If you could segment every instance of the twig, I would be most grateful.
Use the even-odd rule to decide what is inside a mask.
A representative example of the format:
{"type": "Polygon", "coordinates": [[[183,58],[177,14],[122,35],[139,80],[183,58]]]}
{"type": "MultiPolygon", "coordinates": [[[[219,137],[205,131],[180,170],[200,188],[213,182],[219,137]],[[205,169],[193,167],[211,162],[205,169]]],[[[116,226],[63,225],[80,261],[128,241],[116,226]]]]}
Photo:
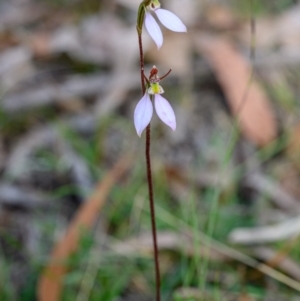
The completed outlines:
{"type": "Polygon", "coordinates": [[[290,219],[281,223],[274,225],[252,228],[238,228],[233,230],[229,235],[229,240],[233,243],[241,244],[246,245],[248,244],[267,243],[279,241],[294,237],[300,234],[300,216],[290,219]]]}
{"type": "Polygon", "coordinates": [[[32,209],[49,207],[53,205],[51,201],[52,198],[40,192],[28,189],[25,189],[12,184],[4,183],[0,183],[0,205],[15,206],[21,207],[27,209],[32,209]]]}
{"type": "Polygon", "coordinates": [[[0,104],[2,108],[5,112],[17,112],[21,110],[33,108],[51,104],[55,102],[61,102],[69,100],[70,101],[74,96],[78,97],[89,96],[97,94],[104,90],[109,83],[109,76],[97,75],[91,76],[75,76],[71,77],[63,83],[58,85],[52,84],[46,84],[33,90],[23,91],[20,93],[11,93],[4,96],[0,104]]]}
{"type": "Polygon", "coordinates": [[[286,257],[287,253],[283,258],[282,254],[276,250],[266,247],[254,247],[253,250],[254,256],[261,260],[265,261],[268,265],[275,267],[277,267],[285,273],[290,276],[299,281],[300,281],[300,269],[299,264],[290,258],[286,257]],[[273,262],[275,262],[275,266],[274,264],[273,262]]]}
{"type": "MultiPolygon", "coordinates": [[[[5,176],[9,177],[16,178],[23,176],[26,170],[28,159],[37,149],[44,147],[48,147],[56,141],[60,141],[62,138],[60,133],[56,124],[51,124],[40,128],[34,129],[27,134],[22,137],[16,144],[7,160],[5,167],[5,176]]],[[[83,132],[89,132],[93,130],[97,121],[95,117],[89,114],[82,114],[65,120],[64,124],[68,127],[83,132]]]]}
{"type": "Polygon", "coordinates": [[[260,193],[269,196],[271,201],[277,206],[287,212],[294,213],[300,213],[300,204],[297,200],[282,189],[277,183],[273,181],[269,178],[261,173],[250,173],[245,179],[245,185],[250,188],[254,189],[260,193]]]}

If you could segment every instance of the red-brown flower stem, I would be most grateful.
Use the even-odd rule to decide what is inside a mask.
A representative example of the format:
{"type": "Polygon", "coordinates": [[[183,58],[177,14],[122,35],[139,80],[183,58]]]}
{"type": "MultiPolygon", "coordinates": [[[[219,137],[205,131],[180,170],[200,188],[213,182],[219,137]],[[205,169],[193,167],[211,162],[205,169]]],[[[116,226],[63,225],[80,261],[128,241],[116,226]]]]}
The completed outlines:
{"type": "Polygon", "coordinates": [[[146,128],[146,148],[145,153],[146,157],[147,173],[147,177],[149,196],[150,211],[151,219],[152,232],[153,242],[154,255],[155,267],[156,289],[156,301],[160,301],[160,275],[158,251],[157,237],[156,228],[155,213],[154,200],[153,193],[152,174],[151,170],[150,149],[150,123],[146,128]]]}
{"type": "MultiPolygon", "coordinates": [[[[155,269],[156,293],[156,301],[161,301],[160,294],[160,273],[159,264],[158,251],[157,236],[155,216],[155,211],[153,191],[153,187],[151,167],[150,144],[151,139],[151,135],[150,124],[146,128],[146,144],[145,153],[146,159],[147,175],[147,179],[149,196],[150,212],[152,232],[153,242],[154,257],[155,269]]],[[[144,59],[142,43],[142,35],[138,28],[137,28],[139,44],[140,58],[141,77],[142,95],[144,95],[146,91],[145,79],[144,70],[144,59]]]]}
{"type": "Polygon", "coordinates": [[[142,40],[142,36],[141,32],[137,29],[138,37],[139,46],[140,60],[140,67],[141,79],[142,93],[142,97],[145,94],[146,90],[145,82],[144,67],[144,60],[143,49],[142,40]]]}

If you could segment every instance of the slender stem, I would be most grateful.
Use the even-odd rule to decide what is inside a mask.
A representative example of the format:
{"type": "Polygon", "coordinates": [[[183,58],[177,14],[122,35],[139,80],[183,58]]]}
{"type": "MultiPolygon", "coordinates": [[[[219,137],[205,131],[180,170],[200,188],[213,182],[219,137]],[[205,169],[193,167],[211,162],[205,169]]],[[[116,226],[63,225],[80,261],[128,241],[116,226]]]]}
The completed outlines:
{"type": "Polygon", "coordinates": [[[142,36],[141,32],[137,29],[138,37],[139,47],[140,59],[140,63],[141,81],[142,91],[142,95],[144,95],[146,91],[144,70],[144,58],[142,42],[142,36]]]}
{"type": "MultiPolygon", "coordinates": [[[[155,216],[154,198],[153,193],[153,187],[151,167],[150,144],[151,139],[151,135],[150,124],[146,128],[146,145],[145,152],[146,160],[147,174],[147,178],[149,197],[150,212],[153,242],[154,258],[155,270],[156,292],[156,301],[161,301],[160,294],[160,273],[159,264],[158,251],[157,236],[155,216]]],[[[140,58],[141,80],[142,91],[142,95],[144,95],[146,91],[145,81],[144,68],[144,59],[142,43],[142,34],[137,27],[139,46],[140,58]]]]}
{"type": "Polygon", "coordinates": [[[146,157],[147,172],[147,176],[149,195],[150,211],[151,219],[152,233],[153,241],[154,255],[155,267],[156,289],[156,301],[160,301],[160,272],[159,265],[158,250],[157,237],[156,228],[155,213],[154,200],[153,193],[152,174],[151,170],[150,149],[150,123],[146,128],[146,149],[145,153],[146,157]]]}

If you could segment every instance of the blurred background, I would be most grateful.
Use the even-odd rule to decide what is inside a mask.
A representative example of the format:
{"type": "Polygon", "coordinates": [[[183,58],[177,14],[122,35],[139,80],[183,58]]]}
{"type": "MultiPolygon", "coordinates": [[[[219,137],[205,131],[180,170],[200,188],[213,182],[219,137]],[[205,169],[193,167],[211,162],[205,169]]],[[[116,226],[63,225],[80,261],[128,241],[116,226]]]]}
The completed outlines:
{"type": "MultiPolygon", "coordinates": [[[[152,300],[155,289],[152,244],[144,154],[145,134],[138,138],[133,123],[133,112],[141,96],[136,18],[140,0],[2,0],[0,6],[0,300],[33,301],[152,300]]],[[[218,300],[300,300],[300,123],[299,110],[300,88],[300,3],[295,0],[251,0],[247,1],[161,0],[162,6],[178,15],[189,29],[186,34],[171,32],[163,27],[164,43],[159,52],[147,33],[143,32],[146,76],[155,64],[161,76],[172,67],[172,73],[160,83],[177,116],[177,128],[174,133],[155,116],[151,120],[152,140],[151,147],[163,300],[187,301],[218,300]]]]}

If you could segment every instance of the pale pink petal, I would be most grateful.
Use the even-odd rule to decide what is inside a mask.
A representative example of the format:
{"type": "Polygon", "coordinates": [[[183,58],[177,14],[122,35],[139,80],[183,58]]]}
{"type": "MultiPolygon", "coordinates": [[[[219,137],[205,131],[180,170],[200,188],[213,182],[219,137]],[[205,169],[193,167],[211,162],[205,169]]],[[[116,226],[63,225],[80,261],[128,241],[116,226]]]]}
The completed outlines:
{"type": "Polygon", "coordinates": [[[156,44],[159,50],[163,43],[163,36],[160,28],[153,16],[148,12],[146,12],[145,21],[145,26],[149,34],[156,44]]]}
{"type": "Polygon", "coordinates": [[[143,131],[147,126],[149,124],[153,114],[153,108],[149,95],[146,93],[138,103],[135,109],[134,116],[134,122],[135,126],[138,136],[142,136],[141,135],[143,131]]]}
{"type": "Polygon", "coordinates": [[[164,9],[156,9],[155,12],[158,18],[162,24],[170,30],[177,32],[186,32],[187,30],[186,26],[183,23],[176,15],[169,11],[164,9]]]}
{"type": "Polygon", "coordinates": [[[176,118],[173,110],[169,102],[163,97],[159,94],[156,94],[155,97],[155,109],[157,114],[162,121],[169,126],[170,126],[173,131],[176,129],[176,118]]]}

